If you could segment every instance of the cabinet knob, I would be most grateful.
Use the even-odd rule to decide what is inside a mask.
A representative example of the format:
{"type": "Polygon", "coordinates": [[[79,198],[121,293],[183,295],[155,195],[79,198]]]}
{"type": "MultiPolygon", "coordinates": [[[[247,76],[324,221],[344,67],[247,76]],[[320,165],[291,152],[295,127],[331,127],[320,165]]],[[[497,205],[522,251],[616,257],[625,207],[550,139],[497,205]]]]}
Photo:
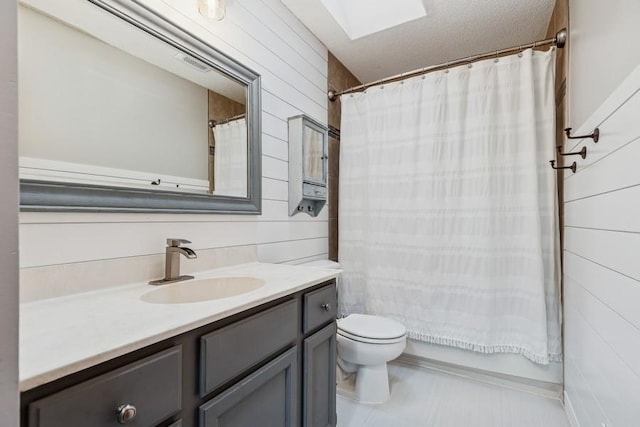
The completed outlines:
{"type": "Polygon", "coordinates": [[[136,418],[137,410],[135,406],[128,404],[124,404],[117,407],[116,410],[117,420],[119,424],[127,424],[131,422],[136,418]]]}
{"type": "Polygon", "coordinates": [[[327,303],[323,304],[322,303],[321,308],[322,308],[326,311],[330,311],[331,307],[331,305],[327,303]]]}

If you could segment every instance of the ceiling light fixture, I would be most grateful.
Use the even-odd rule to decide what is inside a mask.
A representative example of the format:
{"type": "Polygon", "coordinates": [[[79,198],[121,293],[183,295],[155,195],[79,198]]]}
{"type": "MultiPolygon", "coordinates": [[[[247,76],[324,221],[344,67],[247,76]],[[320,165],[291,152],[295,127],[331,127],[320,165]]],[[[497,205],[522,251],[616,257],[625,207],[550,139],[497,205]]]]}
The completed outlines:
{"type": "Polygon", "coordinates": [[[198,10],[201,15],[208,19],[212,20],[219,21],[223,20],[226,14],[225,0],[198,0],[198,10]]]}

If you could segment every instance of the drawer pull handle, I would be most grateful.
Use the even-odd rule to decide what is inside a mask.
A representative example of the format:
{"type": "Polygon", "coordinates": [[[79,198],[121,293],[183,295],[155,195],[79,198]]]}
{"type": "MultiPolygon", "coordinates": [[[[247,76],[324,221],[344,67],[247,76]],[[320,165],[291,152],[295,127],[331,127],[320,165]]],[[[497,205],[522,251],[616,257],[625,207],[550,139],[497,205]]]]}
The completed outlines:
{"type": "Polygon", "coordinates": [[[135,406],[128,404],[124,404],[119,406],[118,406],[116,410],[117,420],[119,424],[127,424],[131,422],[136,418],[137,410],[135,406]]]}
{"type": "Polygon", "coordinates": [[[331,305],[327,303],[323,304],[322,303],[321,308],[323,308],[326,312],[330,311],[331,307],[331,305]]]}

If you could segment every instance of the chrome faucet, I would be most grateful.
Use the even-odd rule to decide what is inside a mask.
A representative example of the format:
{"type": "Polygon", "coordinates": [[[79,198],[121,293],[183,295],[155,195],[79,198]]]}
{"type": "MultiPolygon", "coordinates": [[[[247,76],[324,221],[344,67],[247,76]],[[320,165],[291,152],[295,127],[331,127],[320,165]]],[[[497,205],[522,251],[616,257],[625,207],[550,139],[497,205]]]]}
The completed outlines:
{"type": "Polygon", "coordinates": [[[162,279],[151,281],[148,284],[155,285],[159,285],[182,281],[195,278],[194,276],[186,275],[180,275],[180,256],[182,255],[189,259],[193,259],[197,258],[196,252],[188,247],[183,247],[180,245],[192,243],[188,240],[182,239],[168,238],[167,243],[165,261],[165,277],[162,279]]]}

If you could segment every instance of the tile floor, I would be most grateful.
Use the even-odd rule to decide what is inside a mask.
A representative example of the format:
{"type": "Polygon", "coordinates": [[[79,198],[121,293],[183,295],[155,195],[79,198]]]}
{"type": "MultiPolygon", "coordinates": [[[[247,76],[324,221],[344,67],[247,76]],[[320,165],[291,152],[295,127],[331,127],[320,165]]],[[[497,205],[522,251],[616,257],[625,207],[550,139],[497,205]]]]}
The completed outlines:
{"type": "Polygon", "coordinates": [[[391,399],[384,404],[372,406],[356,403],[339,394],[337,404],[338,427],[501,427],[570,427],[569,423],[560,401],[475,380],[427,369],[420,368],[397,363],[389,364],[391,399]]]}

